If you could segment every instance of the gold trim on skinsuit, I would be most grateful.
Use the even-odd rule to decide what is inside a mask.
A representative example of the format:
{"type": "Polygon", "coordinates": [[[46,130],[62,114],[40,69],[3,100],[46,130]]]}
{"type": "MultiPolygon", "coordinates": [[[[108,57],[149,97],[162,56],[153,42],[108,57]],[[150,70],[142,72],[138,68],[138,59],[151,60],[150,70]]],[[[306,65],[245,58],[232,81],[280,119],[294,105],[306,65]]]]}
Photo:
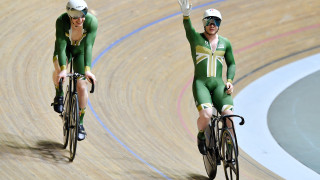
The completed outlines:
{"type": "Polygon", "coordinates": [[[57,59],[58,61],[58,55],[57,55],[53,57],[53,61],[54,63],[57,59]]]}
{"type": "Polygon", "coordinates": [[[74,42],[76,46],[79,46],[81,42],[87,34],[83,34],[80,40],[78,41],[74,41],[74,42]]]}
{"type": "Polygon", "coordinates": [[[224,105],[221,110],[221,112],[225,112],[223,111],[229,110],[233,111],[233,105],[224,105]]]}
{"type": "Polygon", "coordinates": [[[212,108],[213,105],[210,103],[203,103],[205,104],[201,104],[197,106],[197,108],[199,112],[204,109],[208,108],[212,108]]]}
{"type": "Polygon", "coordinates": [[[186,19],[190,19],[189,16],[183,16],[183,19],[188,20],[186,19]]]}
{"type": "Polygon", "coordinates": [[[211,49],[206,48],[202,46],[196,46],[196,64],[200,63],[202,61],[207,58],[207,59],[211,59],[212,55],[212,53],[211,49]]]}
{"type": "Polygon", "coordinates": [[[85,66],[85,72],[90,71],[92,69],[88,66],[85,66]]]}
{"type": "Polygon", "coordinates": [[[62,65],[61,67],[60,65],[60,70],[63,71],[61,70],[66,70],[66,65],[62,65]]]}
{"type": "Polygon", "coordinates": [[[69,33],[65,32],[65,36],[69,38],[70,41],[72,46],[79,46],[81,42],[86,36],[87,35],[86,31],[84,31],[81,38],[79,38],[81,39],[77,41],[73,41],[70,36],[69,33]]]}

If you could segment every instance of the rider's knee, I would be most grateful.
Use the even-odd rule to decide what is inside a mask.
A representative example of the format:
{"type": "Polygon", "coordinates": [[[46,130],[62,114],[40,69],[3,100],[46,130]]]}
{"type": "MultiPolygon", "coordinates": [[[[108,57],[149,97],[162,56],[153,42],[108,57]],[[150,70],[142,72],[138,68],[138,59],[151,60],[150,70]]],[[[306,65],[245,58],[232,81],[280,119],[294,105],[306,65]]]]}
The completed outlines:
{"type": "Polygon", "coordinates": [[[80,93],[84,93],[87,89],[87,85],[84,81],[82,82],[83,81],[78,81],[77,86],[77,91],[80,93]]]}
{"type": "Polygon", "coordinates": [[[221,110],[222,114],[233,114],[233,105],[224,105],[221,110]]]}
{"type": "Polygon", "coordinates": [[[201,110],[199,114],[200,114],[200,118],[203,119],[210,119],[212,115],[212,111],[213,113],[212,108],[207,108],[202,110],[201,110]]]}

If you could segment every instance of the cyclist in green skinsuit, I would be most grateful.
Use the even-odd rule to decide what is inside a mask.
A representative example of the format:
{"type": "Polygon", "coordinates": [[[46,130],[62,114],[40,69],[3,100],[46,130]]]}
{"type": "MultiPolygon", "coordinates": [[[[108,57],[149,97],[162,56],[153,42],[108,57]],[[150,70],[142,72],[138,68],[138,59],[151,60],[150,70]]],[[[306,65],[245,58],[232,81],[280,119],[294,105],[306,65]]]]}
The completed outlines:
{"type": "MultiPolygon", "coordinates": [[[[215,9],[209,9],[205,11],[203,18],[204,33],[197,33],[192,26],[190,18],[191,6],[189,4],[189,0],[178,0],[183,14],[183,22],[187,38],[190,44],[192,57],[195,67],[193,85],[192,87],[194,99],[199,113],[199,117],[197,121],[198,130],[199,130],[197,138],[198,148],[201,154],[205,155],[207,152],[205,142],[204,130],[207,127],[212,115],[213,110],[212,105],[216,108],[219,113],[223,115],[229,114],[233,114],[233,100],[231,95],[233,91],[233,87],[232,83],[235,73],[235,63],[231,44],[230,44],[229,40],[217,34],[221,23],[222,17],[219,11],[215,9]],[[222,78],[222,70],[224,61],[226,62],[227,68],[227,82],[225,83],[222,78]]],[[[230,128],[232,123],[227,121],[227,124],[230,128]]]]}
{"type": "Polygon", "coordinates": [[[88,80],[92,79],[95,84],[96,78],[91,72],[92,50],[96,35],[98,23],[96,17],[88,12],[88,8],[86,2],[83,0],[69,0],[66,7],[67,11],[57,18],[56,23],[56,37],[53,61],[55,69],[53,73],[53,80],[56,90],[56,94],[53,105],[56,112],[61,113],[63,110],[63,91],[59,91],[59,81],[61,78],[65,81],[67,73],[67,67],[72,59],[74,73],[75,72],[85,75],[85,79],[79,79],[77,86],[78,95],[79,99],[80,115],[79,140],[83,140],[85,138],[86,134],[83,124],[83,119],[88,97],[87,88],[88,80]]]}

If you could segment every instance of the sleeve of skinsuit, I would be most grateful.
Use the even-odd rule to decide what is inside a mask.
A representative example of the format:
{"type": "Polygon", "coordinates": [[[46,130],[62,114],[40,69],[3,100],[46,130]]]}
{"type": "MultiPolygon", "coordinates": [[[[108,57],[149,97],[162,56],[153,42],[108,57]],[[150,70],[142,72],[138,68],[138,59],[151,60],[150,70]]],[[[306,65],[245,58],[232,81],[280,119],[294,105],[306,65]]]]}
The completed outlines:
{"type": "Polygon", "coordinates": [[[227,40],[227,45],[225,57],[226,62],[227,66],[227,77],[228,81],[232,83],[233,80],[235,75],[236,67],[231,44],[229,40],[227,40]]]}
{"type": "Polygon", "coordinates": [[[66,54],[66,50],[67,42],[65,38],[64,26],[63,22],[61,18],[58,18],[56,22],[56,35],[55,48],[55,52],[57,52],[58,57],[59,65],[61,68],[61,70],[65,69],[62,67],[66,67],[66,61],[67,57],[66,54]]]}
{"type": "Polygon", "coordinates": [[[92,50],[95,40],[98,26],[98,22],[95,16],[92,17],[94,18],[92,18],[89,26],[90,28],[88,32],[87,37],[85,41],[85,47],[84,45],[85,51],[84,63],[85,65],[85,71],[90,71],[91,67],[92,55],[92,50]]]}
{"type": "Polygon", "coordinates": [[[183,18],[183,22],[186,33],[186,36],[190,44],[193,42],[195,34],[196,34],[196,32],[192,25],[191,21],[189,16],[184,16],[183,18]]]}

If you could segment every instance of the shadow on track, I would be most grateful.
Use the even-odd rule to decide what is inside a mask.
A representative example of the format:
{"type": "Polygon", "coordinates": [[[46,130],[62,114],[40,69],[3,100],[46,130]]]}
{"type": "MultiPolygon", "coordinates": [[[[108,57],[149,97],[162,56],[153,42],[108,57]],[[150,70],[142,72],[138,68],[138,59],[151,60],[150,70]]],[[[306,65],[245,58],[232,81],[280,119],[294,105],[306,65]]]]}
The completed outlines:
{"type": "Polygon", "coordinates": [[[189,177],[186,179],[191,180],[208,180],[209,178],[205,176],[197,174],[189,174],[189,177]]]}
{"type": "Polygon", "coordinates": [[[10,159],[10,154],[20,156],[29,157],[33,159],[43,160],[54,163],[69,163],[68,150],[63,149],[63,144],[48,140],[33,140],[21,137],[16,135],[10,134],[0,134],[0,160],[10,159]]]}

